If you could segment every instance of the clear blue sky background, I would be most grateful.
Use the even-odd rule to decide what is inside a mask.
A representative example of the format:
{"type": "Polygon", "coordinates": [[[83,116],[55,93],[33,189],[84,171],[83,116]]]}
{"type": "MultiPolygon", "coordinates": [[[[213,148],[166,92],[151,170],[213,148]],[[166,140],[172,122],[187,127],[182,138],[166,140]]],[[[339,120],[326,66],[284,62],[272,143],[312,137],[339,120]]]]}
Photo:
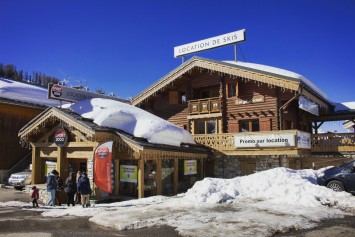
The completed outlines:
{"type": "MultiPolygon", "coordinates": [[[[238,60],[273,66],[293,71],[308,78],[327,94],[330,100],[338,102],[355,101],[354,91],[355,79],[355,0],[206,0],[152,1],[66,0],[57,1],[47,0],[0,0],[0,63],[15,64],[18,68],[29,72],[37,71],[63,79],[68,76],[72,85],[78,84],[78,81],[86,82],[92,91],[101,88],[107,92],[113,92],[121,98],[135,96],[182,63],[181,58],[173,58],[173,48],[180,45],[246,28],[246,41],[239,44],[238,60]]],[[[194,55],[219,60],[234,60],[233,46],[226,46],[194,55]]]]}

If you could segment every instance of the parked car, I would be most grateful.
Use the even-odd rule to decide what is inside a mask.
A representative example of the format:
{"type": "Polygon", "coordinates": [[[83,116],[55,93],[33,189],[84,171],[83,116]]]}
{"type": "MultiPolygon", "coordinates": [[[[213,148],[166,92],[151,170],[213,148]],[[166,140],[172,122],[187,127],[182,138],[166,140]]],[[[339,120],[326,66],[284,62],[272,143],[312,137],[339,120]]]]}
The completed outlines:
{"type": "Polygon", "coordinates": [[[346,163],[340,166],[327,169],[317,178],[317,184],[322,185],[334,190],[335,191],[345,191],[351,193],[355,196],[355,161],[351,161],[353,162],[346,163]]]}
{"type": "Polygon", "coordinates": [[[8,180],[9,185],[13,186],[16,189],[21,190],[27,185],[31,184],[32,180],[32,173],[30,170],[26,170],[26,171],[15,173],[11,174],[11,175],[8,180]]]}

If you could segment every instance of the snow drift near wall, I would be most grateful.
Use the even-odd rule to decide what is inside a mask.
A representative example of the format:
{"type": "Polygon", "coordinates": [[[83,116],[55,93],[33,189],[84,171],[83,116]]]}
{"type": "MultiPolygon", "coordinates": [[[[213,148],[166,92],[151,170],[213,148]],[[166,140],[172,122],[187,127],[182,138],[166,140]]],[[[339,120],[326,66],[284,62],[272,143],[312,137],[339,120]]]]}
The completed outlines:
{"type": "Polygon", "coordinates": [[[124,103],[107,99],[95,98],[88,100],[80,101],[74,104],[69,107],[72,111],[80,115],[85,118],[92,119],[95,124],[101,126],[119,129],[124,131],[136,137],[146,138],[150,143],[161,144],[176,146],[180,146],[181,143],[195,144],[195,143],[191,135],[185,130],[148,112],[134,106],[124,103]]]}

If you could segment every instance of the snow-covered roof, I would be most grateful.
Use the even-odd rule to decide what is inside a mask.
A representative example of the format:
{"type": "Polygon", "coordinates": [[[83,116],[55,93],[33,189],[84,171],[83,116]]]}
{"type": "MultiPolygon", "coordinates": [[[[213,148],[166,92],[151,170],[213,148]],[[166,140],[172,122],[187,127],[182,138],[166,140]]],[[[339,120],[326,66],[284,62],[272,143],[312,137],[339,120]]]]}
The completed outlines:
{"type": "Polygon", "coordinates": [[[27,103],[44,106],[59,106],[60,102],[55,100],[47,99],[48,90],[40,87],[23,83],[16,81],[0,78],[0,98],[15,101],[27,103]]]}
{"type": "Polygon", "coordinates": [[[227,63],[247,68],[255,70],[269,73],[279,75],[290,78],[298,80],[305,84],[320,95],[325,99],[327,99],[328,98],[326,94],[322,91],[312,82],[310,80],[303,76],[297,73],[287,70],[265,65],[253,63],[244,62],[236,61],[225,61],[223,62],[227,63]]]}
{"type": "Polygon", "coordinates": [[[162,144],[175,146],[179,146],[183,143],[195,144],[195,143],[190,133],[183,129],[144,110],[128,104],[108,99],[97,98],[77,102],[69,107],[74,112],[85,118],[93,120],[94,123],[100,126],[119,129],[136,137],[146,138],[148,142],[156,144],[162,144]]]}
{"type": "Polygon", "coordinates": [[[336,102],[334,103],[335,107],[334,111],[336,112],[341,111],[347,111],[354,110],[355,112],[355,102],[339,102],[341,103],[336,102]]]}

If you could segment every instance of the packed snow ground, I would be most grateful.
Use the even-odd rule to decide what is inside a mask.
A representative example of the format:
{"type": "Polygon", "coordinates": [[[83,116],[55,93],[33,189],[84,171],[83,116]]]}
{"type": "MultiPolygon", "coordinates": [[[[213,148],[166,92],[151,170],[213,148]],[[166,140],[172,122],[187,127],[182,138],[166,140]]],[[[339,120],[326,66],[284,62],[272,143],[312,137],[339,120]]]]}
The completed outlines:
{"type": "MultiPolygon", "coordinates": [[[[157,196],[135,200],[106,204],[98,204],[94,207],[84,209],[80,206],[70,207],[57,207],[41,209],[32,209],[43,211],[44,216],[56,217],[68,215],[89,217],[92,222],[119,230],[135,229],[161,225],[171,225],[183,236],[271,236],[278,232],[285,232],[291,229],[302,229],[314,227],[323,219],[334,218],[341,218],[347,215],[355,215],[355,197],[345,192],[335,192],[325,187],[316,185],[316,177],[321,174],[323,170],[295,170],[284,168],[276,168],[246,176],[229,179],[206,178],[198,182],[189,190],[185,193],[172,197],[157,196]]],[[[19,206],[28,207],[30,203],[12,202],[0,203],[0,206],[19,206]]]]}

